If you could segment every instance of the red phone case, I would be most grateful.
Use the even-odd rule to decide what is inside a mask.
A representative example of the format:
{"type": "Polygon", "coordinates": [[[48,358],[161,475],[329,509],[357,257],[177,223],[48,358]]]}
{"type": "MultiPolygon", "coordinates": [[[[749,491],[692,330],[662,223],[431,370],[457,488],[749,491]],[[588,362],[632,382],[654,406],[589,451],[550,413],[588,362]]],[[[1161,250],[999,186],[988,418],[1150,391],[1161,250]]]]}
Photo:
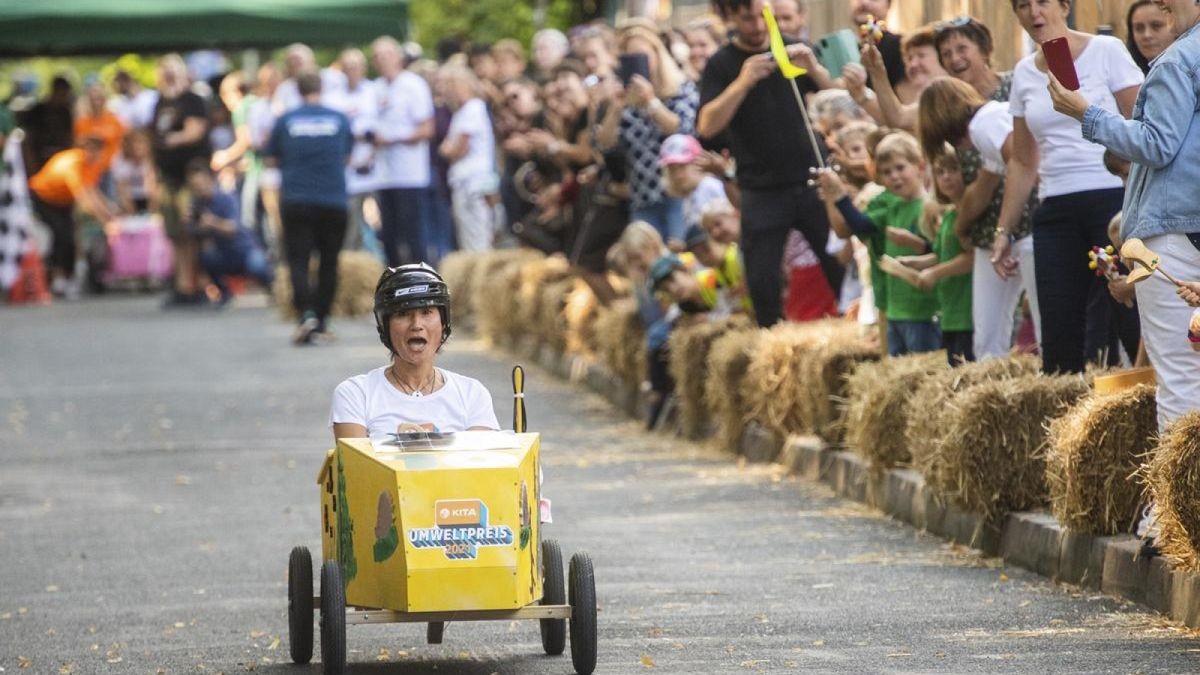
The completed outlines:
{"type": "Polygon", "coordinates": [[[1069,45],[1065,37],[1060,37],[1042,43],[1042,50],[1046,60],[1049,71],[1056,77],[1063,86],[1070,90],[1077,91],[1080,87],[1069,45]]]}

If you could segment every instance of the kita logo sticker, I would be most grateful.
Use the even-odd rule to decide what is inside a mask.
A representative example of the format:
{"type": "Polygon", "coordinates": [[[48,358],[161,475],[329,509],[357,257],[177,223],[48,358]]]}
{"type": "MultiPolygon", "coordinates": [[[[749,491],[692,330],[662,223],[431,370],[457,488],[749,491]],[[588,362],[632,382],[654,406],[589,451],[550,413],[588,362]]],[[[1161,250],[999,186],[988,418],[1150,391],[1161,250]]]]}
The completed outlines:
{"type": "Polygon", "coordinates": [[[477,558],[478,547],[485,546],[501,547],[513,545],[514,535],[512,528],[503,525],[489,526],[487,506],[479,499],[466,500],[437,500],[434,505],[435,527],[413,529],[408,532],[409,541],[414,548],[421,549],[442,547],[448,560],[473,560],[477,558]]]}

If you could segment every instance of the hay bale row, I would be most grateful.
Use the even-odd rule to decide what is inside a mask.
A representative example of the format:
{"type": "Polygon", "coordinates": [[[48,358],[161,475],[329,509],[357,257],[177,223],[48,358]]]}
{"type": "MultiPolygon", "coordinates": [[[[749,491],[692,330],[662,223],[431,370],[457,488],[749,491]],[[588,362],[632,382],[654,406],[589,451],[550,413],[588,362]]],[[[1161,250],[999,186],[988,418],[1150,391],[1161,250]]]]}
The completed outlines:
{"type": "Polygon", "coordinates": [[[709,417],[705,388],[709,374],[707,365],[711,346],[720,337],[733,330],[742,330],[750,327],[750,319],[741,315],[714,322],[707,322],[675,329],[669,340],[669,370],[676,386],[675,393],[679,404],[681,433],[687,438],[696,438],[702,435],[709,417]]]}
{"type": "Polygon", "coordinates": [[[476,266],[471,282],[469,299],[480,338],[494,342],[515,334],[520,328],[519,320],[516,316],[515,305],[520,279],[521,268],[524,264],[543,258],[542,253],[528,249],[506,249],[489,252],[476,266]]]}
{"type": "Polygon", "coordinates": [[[541,344],[548,345],[558,352],[564,351],[566,342],[566,327],[565,310],[567,297],[575,287],[575,279],[566,278],[547,283],[541,287],[540,292],[536,321],[533,326],[540,338],[541,344]]]}
{"type": "Polygon", "coordinates": [[[847,399],[843,423],[846,443],[869,461],[873,470],[880,471],[909,464],[912,459],[904,434],[899,432],[907,426],[911,413],[917,412],[910,407],[911,398],[920,385],[932,377],[949,370],[945,353],[940,351],[862,363],[847,378],[847,399]]]}
{"type": "Polygon", "coordinates": [[[740,329],[731,330],[714,340],[709,350],[704,396],[717,426],[715,440],[720,448],[735,452],[747,419],[745,412],[747,405],[745,398],[747,387],[753,385],[746,380],[751,360],[758,350],[762,338],[768,332],[751,326],[740,329]]]}
{"type": "Polygon", "coordinates": [[[510,307],[516,321],[520,322],[532,333],[539,330],[543,321],[542,313],[543,293],[548,284],[560,282],[570,277],[570,265],[563,256],[552,256],[523,263],[519,269],[518,291],[515,295],[515,306],[510,307]]]}
{"type": "Polygon", "coordinates": [[[828,409],[828,387],[822,386],[819,378],[809,379],[813,373],[824,370],[824,364],[811,367],[805,363],[812,357],[835,345],[849,345],[858,343],[857,324],[841,319],[806,323],[782,323],[768,330],[762,337],[748,367],[745,392],[747,417],[757,421],[780,437],[793,433],[816,433],[819,416],[821,420],[832,415],[817,412],[828,409]]]}
{"type": "MultiPolygon", "coordinates": [[[[338,258],[338,280],[331,312],[332,316],[344,318],[371,315],[374,305],[374,290],[385,267],[372,254],[362,251],[342,251],[338,258]]],[[[282,265],[276,268],[272,292],[276,306],[284,319],[291,321],[297,318],[293,303],[293,290],[288,266],[282,265]]],[[[318,263],[314,258],[310,266],[311,289],[315,292],[318,263]]]]}
{"type": "Polygon", "coordinates": [[[608,308],[598,310],[594,328],[597,348],[601,361],[606,364],[613,374],[629,386],[640,386],[646,376],[646,347],[645,332],[638,314],[636,302],[633,298],[624,298],[615,302],[608,308]]]}
{"type": "Polygon", "coordinates": [[[1141,457],[1152,449],[1157,430],[1156,386],[1140,385],[1128,391],[1103,396],[1093,395],[1082,400],[1064,415],[1051,423],[1046,461],[1046,478],[1050,494],[1052,510],[1058,521],[1076,531],[1094,534],[1111,535],[1129,531],[1134,523],[1141,497],[1141,486],[1134,475],[1141,466],[1141,457]]]}
{"type": "Polygon", "coordinates": [[[941,460],[946,456],[941,448],[950,425],[948,402],[970,387],[985,382],[1038,374],[1041,366],[1040,359],[1032,356],[1020,356],[1006,359],[991,359],[933,373],[920,384],[909,400],[910,409],[904,434],[905,443],[912,457],[912,466],[923,475],[927,483],[943,491],[948,488],[949,482],[943,478],[944,467],[941,460]]]}
{"type": "Polygon", "coordinates": [[[1045,456],[1048,421],[1057,417],[1091,390],[1088,383],[1082,375],[1045,376],[1038,374],[985,382],[970,387],[947,402],[945,440],[937,449],[941,456],[936,460],[942,467],[940,478],[942,491],[962,508],[994,518],[1008,512],[1042,507],[1048,499],[1045,456]]]}
{"type": "Polygon", "coordinates": [[[1200,411],[1194,411],[1179,419],[1164,435],[1143,473],[1158,513],[1157,523],[1159,528],[1158,548],[1174,567],[1191,572],[1200,572],[1200,411]]]}

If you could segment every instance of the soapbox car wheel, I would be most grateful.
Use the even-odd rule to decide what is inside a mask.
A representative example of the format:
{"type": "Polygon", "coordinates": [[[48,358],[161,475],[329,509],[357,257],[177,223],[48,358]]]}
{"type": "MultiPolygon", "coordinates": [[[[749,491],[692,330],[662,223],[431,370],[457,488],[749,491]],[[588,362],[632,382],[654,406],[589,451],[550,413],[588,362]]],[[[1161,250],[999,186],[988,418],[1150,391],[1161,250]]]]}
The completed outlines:
{"type": "Polygon", "coordinates": [[[345,672],[346,660],[346,611],[345,592],[340,565],[336,560],[326,560],[321,569],[321,653],[323,665],[323,674],[328,675],[341,675],[345,672]]]}
{"type": "Polygon", "coordinates": [[[292,661],[298,664],[306,664],[311,661],[313,650],[314,619],[312,561],[310,552],[306,547],[300,546],[292,549],[289,560],[288,585],[289,648],[292,661]]]}
{"type": "MultiPolygon", "coordinates": [[[[559,544],[554,539],[544,539],[541,544],[542,552],[543,594],[540,605],[565,605],[566,601],[562,555],[559,544]]],[[[547,655],[559,655],[563,653],[566,643],[566,619],[540,619],[540,630],[543,647],[547,655]]]]}
{"type": "Polygon", "coordinates": [[[572,661],[574,668],[579,675],[591,675],[595,668],[597,657],[597,619],[594,577],[592,561],[586,552],[578,552],[571,557],[569,573],[569,600],[573,611],[569,624],[572,661]]]}
{"type": "Polygon", "coordinates": [[[427,644],[442,644],[444,635],[445,622],[428,622],[427,627],[427,644]]]}

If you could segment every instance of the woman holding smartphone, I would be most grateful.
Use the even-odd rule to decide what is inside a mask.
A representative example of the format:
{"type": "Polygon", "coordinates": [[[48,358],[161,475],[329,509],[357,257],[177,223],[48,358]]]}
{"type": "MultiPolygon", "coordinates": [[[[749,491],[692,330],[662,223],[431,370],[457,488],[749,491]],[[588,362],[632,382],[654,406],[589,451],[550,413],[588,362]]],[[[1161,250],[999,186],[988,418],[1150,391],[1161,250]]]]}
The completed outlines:
{"type": "Polygon", "coordinates": [[[655,31],[641,24],[630,24],[619,30],[617,42],[623,66],[644,60],[649,75],[624,73],[628,82],[610,104],[596,138],[602,152],[618,147],[626,152],[632,219],[648,222],[667,240],[683,241],[684,225],[681,200],[670,197],[664,192],[659,157],[662,140],[673,134],[694,134],[699,95],[695,83],[686,78],[655,31]]]}
{"type": "Polygon", "coordinates": [[[1120,359],[1110,337],[1113,312],[1130,311],[1110,298],[1103,279],[1095,276],[1083,261],[1090,247],[1108,245],[1107,224],[1121,208],[1124,191],[1121,180],[1106,171],[1103,161],[1104,148],[1082,138],[1078,122],[1055,111],[1048,90],[1047,53],[1064,42],[1070,57],[1065,66],[1073,65],[1085,97],[1113,115],[1130,116],[1143,76],[1121,41],[1113,37],[1092,35],[1068,29],[1071,0],[1011,0],[1012,8],[1025,31],[1042,48],[1021,60],[1014,69],[1010,106],[1013,117],[1012,150],[1006,172],[1004,201],[992,247],[991,263],[1002,279],[1014,275],[1018,261],[1013,257],[1012,238],[1032,189],[1037,185],[1042,202],[1033,215],[1034,262],[1041,326],[1041,345],[1044,373],[1083,373],[1086,363],[1106,355],[1110,364],[1120,359]]]}
{"type": "MultiPolygon", "coordinates": [[[[1082,137],[1132,162],[1122,221],[1122,238],[1139,238],[1161,258],[1163,268],[1182,279],[1200,278],[1200,206],[1192,195],[1200,180],[1200,71],[1200,8],[1194,0],[1161,0],[1157,3],[1169,12],[1182,35],[1154,61],[1129,121],[1099,106],[1089,92],[1072,92],[1053,80],[1049,86],[1056,109],[1074,124],[1082,123],[1082,137]]],[[[1136,285],[1147,351],[1158,378],[1157,404],[1160,431],[1200,403],[1200,354],[1189,346],[1187,331],[1193,309],[1177,296],[1177,288],[1158,274],[1136,285]]]]}

